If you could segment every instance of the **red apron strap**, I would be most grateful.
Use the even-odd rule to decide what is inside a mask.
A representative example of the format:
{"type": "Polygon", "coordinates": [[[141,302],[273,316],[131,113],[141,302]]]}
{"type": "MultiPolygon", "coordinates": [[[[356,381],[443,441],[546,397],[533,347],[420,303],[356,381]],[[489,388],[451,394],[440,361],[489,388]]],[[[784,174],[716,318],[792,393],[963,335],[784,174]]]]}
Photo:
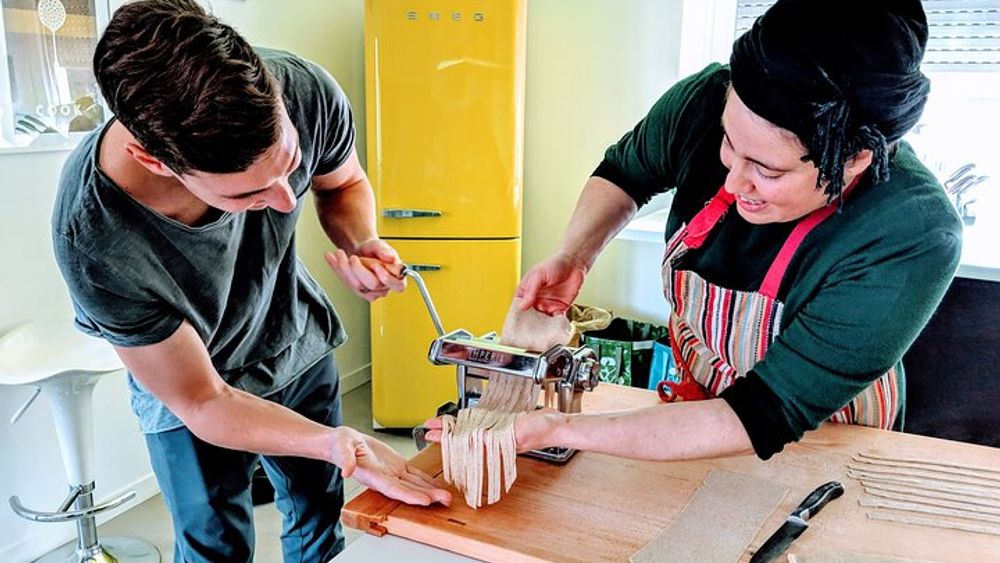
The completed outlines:
{"type": "Polygon", "coordinates": [[[777,299],[777,294],[786,271],[795,253],[808,233],[812,230],[836,210],[836,206],[831,204],[813,212],[798,223],[783,245],[778,255],[771,265],[759,290],[761,294],[772,299],[777,299]]]}
{"type": "Polygon", "coordinates": [[[713,228],[724,216],[735,200],[734,196],[727,191],[723,185],[715,196],[706,204],[704,208],[695,215],[687,226],[683,241],[686,247],[690,249],[698,248],[702,245],[713,228]]]}
{"type": "MultiPolygon", "coordinates": [[[[838,207],[838,202],[834,202],[812,212],[798,223],[783,245],[777,257],[771,265],[759,290],[760,294],[776,300],[779,289],[788,267],[795,253],[807,235],[816,227],[836,211],[838,207]]],[[[854,179],[844,190],[841,197],[846,197],[858,182],[860,176],[854,179]]]]}

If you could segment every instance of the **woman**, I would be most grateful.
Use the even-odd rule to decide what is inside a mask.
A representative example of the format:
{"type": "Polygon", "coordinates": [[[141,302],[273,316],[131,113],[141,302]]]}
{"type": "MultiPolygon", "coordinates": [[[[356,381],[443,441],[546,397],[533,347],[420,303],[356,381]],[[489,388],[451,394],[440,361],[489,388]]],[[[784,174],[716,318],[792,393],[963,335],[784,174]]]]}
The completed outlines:
{"type": "Polygon", "coordinates": [[[673,86],[634,129],[611,147],[586,185],[558,252],[528,272],[517,291],[527,307],[559,315],[575,300],[585,275],[605,245],[652,195],[673,188],[675,193],[666,230],[667,248],[662,270],[674,355],[683,376],[700,384],[710,398],[621,413],[574,415],[538,411],[521,417],[515,427],[520,450],[558,445],[634,458],[672,460],[751,453],[765,460],[826,420],[900,429],[904,392],[900,360],[938,304],[959,262],[961,225],[938,183],[900,138],[917,122],[930,88],[919,67],[927,39],[926,19],[919,0],[885,2],[780,0],[735,42],[730,66],[713,65],[673,86]]]}

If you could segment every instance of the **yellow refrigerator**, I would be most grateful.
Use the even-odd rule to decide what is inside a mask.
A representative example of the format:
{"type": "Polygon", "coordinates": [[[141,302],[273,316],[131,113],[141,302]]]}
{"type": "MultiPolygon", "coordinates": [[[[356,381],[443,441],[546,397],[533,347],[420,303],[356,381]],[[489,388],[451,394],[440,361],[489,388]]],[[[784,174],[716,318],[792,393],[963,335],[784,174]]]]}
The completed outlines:
{"type": "MultiPolygon", "coordinates": [[[[526,0],[463,1],[459,0],[366,0],[365,27],[367,170],[376,194],[379,232],[411,267],[421,272],[446,330],[464,328],[478,335],[500,329],[520,276],[526,0]]],[[[437,334],[416,287],[391,295],[371,305],[372,410],[375,427],[394,428],[412,427],[434,415],[438,406],[457,397],[455,368],[431,365],[427,359],[428,347],[437,334]]]]}

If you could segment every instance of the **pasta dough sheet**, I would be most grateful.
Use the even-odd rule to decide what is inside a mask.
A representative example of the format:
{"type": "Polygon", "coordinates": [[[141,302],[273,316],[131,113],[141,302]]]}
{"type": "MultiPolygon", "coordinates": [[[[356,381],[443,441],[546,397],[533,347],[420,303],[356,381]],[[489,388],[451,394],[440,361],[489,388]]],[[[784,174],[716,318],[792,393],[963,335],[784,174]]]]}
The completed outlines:
{"type": "Polygon", "coordinates": [[[567,346],[573,338],[573,328],[568,318],[564,315],[548,316],[532,308],[525,311],[519,310],[523,302],[520,298],[514,298],[504,323],[500,340],[502,344],[537,352],[544,352],[557,345],[567,346]]]}
{"type": "Polygon", "coordinates": [[[688,504],[671,524],[648,544],[631,556],[630,563],[684,563],[696,561],[702,563],[734,563],[742,557],[765,521],[780,505],[788,492],[786,488],[770,481],[731,472],[712,470],[688,504]]]}

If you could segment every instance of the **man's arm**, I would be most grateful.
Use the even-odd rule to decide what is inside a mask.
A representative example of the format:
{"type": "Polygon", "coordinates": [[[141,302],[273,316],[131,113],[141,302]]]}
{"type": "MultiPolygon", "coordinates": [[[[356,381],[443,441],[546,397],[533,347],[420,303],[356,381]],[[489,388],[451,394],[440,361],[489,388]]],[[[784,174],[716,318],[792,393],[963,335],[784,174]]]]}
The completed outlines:
{"type": "Polygon", "coordinates": [[[336,452],[335,448],[344,438],[342,429],[328,427],[309,420],[288,409],[232,387],[224,382],[213,366],[205,346],[192,326],[185,321],[173,335],[158,344],[136,347],[115,347],[131,374],[147,389],[164,403],[197,436],[207,442],[226,448],[253,452],[265,455],[291,455],[321,460],[339,465],[346,462],[342,452],[336,452]]]}
{"type": "Polygon", "coordinates": [[[367,242],[378,239],[375,218],[375,201],[372,187],[358,159],[356,150],[352,150],[346,161],[330,173],[313,177],[312,183],[319,220],[326,234],[335,245],[350,255],[356,254],[357,248],[367,242]]]}
{"type": "Polygon", "coordinates": [[[396,251],[378,237],[376,226],[374,193],[366,174],[358,161],[356,150],[352,150],[345,162],[330,173],[313,177],[313,187],[319,220],[329,238],[338,250],[326,254],[326,261],[338,276],[361,297],[369,301],[385,296],[390,290],[399,292],[405,288],[405,282],[398,277],[400,260],[396,251]]]}
{"type": "Polygon", "coordinates": [[[430,478],[411,467],[399,456],[376,440],[347,427],[328,427],[312,421],[282,406],[231,387],[223,381],[212,364],[207,351],[194,328],[184,321],[175,333],[160,343],[136,347],[115,347],[130,373],[147,389],[167,406],[200,439],[220,447],[274,456],[295,456],[320,460],[340,466],[345,477],[352,475],[366,485],[396,499],[415,504],[450,501],[450,494],[432,485],[430,478]]]}

